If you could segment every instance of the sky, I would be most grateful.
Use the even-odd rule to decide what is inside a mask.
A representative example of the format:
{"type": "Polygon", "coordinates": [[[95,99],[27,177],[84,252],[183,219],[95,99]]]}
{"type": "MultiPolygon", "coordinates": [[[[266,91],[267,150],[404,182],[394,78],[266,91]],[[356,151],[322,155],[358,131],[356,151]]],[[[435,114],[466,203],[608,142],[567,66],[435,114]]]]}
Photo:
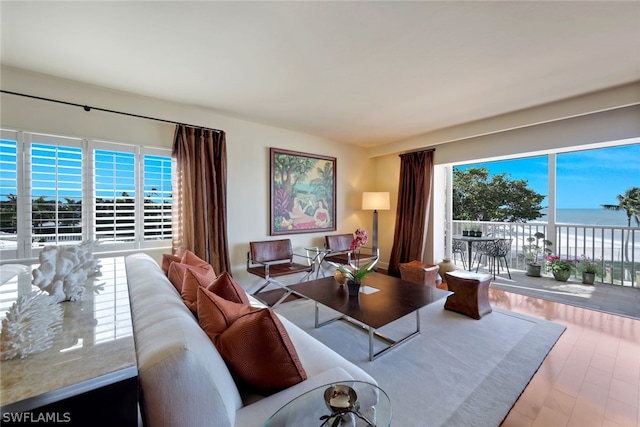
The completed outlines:
{"type": "MultiPolygon", "coordinates": [[[[601,204],[618,204],[616,197],[632,187],[640,187],[640,143],[623,146],[588,150],[557,154],[556,160],[556,203],[558,209],[602,209],[601,204]]],[[[545,155],[520,159],[462,165],[455,168],[465,169],[472,167],[485,167],[490,171],[490,176],[505,172],[513,179],[524,179],[528,181],[529,187],[546,196],[548,192],[548,157],[545,155]]],[[[549,200],[545,199],[542,204],[546,206],[549,200]]]]}
{"type": "MultiPolygon", "coordinates": [[[[60,201],[67,197],[77,200],[82,199],[82,189],[83,155],[82,148],[33,143],[31,164],[32,168],[32,197],[44,196],[51,201],[57,192],[60,201]]],[[[136,161],[134,153],[95,149],[94,165],[95,196],[107,199],[119,198],[124,191],[131,196],[135,196],[135,167],[136,161]]],[[[158,203],[171,196],[171,159],[166,156],[143,154],[144,195],[158,203]]],[[[17,194],[17,154],[15,141],[0,140],[0,200],[6,200],[8,194],[17,194]]]]}

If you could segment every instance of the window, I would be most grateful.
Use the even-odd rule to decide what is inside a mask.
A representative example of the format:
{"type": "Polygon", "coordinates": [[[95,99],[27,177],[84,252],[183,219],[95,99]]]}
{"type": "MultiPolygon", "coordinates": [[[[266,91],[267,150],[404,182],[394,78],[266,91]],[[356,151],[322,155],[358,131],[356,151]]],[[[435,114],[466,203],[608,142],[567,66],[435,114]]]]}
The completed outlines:
{"type": "Polygon", "coordinates": [[[96,252],[166,246],[171,239],[171,187],[172,161],[169,150],[143,147],[134,145],[2,130],[0,144],[0,254],[3,259],[35,258],[43,245],[79,242],[86,240],[99,240],[96,252]]]}
{"type": "Polygon", "coordinates": [[[172,187],[172,159],[166,156],[152,155],[148,154],[143,156],[144,172],[144,181],[143,185],[144,189],[144,240],[170,240],[172,236],[171,220],[172,218],[171,207],[172,187]]]}
{"type": "Polygon", "coordinates": [[[105,241],[116,242],[133,242],[135,238],[136,207],[135,162],[135,155],[131,153],[95,149],[94,155],[95,197],[95,238],[101,242],[105,241]]]}
{"type": "Polygon", "coordinates": [[[0,250],[10,250],[15,251],[17,248],[17,217],[18,201],[17,194],[18,182],[17,178],[18,174],[17,167],[18,161],[16,135],[15,132],[7,132],[3,131],[0,140],[0,250]]]}
{"type": "MultiPolygon", "coordinates": [[[[34,248],[53,243],[58,244],[72,242],[79,242],[83,241],[82,224],[82,148],[78,146],[72,146],[62,145],[58,142],[49,140],[49,143],[31,142],[31,212],[32,244],[34,248]]],[[[63,142],[74,142],[81,146],[81,140],[60,141],[63,142]]],[[[38,136],[33,136],[41,140],[47,140],[38,136]]]]}

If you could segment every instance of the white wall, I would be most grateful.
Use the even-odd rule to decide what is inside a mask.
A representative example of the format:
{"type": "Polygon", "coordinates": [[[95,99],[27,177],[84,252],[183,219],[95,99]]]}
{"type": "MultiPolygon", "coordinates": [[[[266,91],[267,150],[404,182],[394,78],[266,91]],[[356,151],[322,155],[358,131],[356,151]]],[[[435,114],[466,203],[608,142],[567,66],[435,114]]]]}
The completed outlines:
{"type": "MultiPolygon", "coordinates": [[[[269,236],[269,147],[273,147],[337,157],[337,232],[350,233],[358,227],[371,228],[371,213],[360,210],[361,192],[375,189],[374,162],[363,149],[300,133],[222,115],[211,110],[108,90],[97,87],[5,67],[1,69],[1,85],[3,90],[18,92],[53,99],[224,130],[227,135],[228,177],[228,237],[234,277],[247,286],[257,282],[245,272],[246,256],[249,241],[277,238],[269,236]]],[[[6,94],[0,95],[0,126],[5,128],[134,143],[167,148],[171,147],[175,125],[97,111],[85,112],[82,108],[63,105],[6,94]]],[[[283,236],[291,238],[295,252],[301,252],[306,245],[323,246],[325,233],[307,233],[283,236]]]]}

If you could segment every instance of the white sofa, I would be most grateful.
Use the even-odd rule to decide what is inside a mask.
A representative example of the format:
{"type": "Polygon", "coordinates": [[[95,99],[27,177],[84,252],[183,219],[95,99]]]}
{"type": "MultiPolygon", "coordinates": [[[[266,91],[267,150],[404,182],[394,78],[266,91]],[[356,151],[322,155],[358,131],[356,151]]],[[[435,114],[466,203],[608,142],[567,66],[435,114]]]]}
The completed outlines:
{"type": "Polygon", "coordinates": [[[139,380],[141,389],[141,407],[145,424],[149,427],[170,426],[181,426],[252,427],[261,426],[266,419],[289,401],[311,389],[337,381],[354,380],[364,381],[376,384],[375,380],[364,371],[306,333],[283,317],[279,316],[295,347],[308,379],[289,388],[269,396],[242,395],[225,363],[176,290],[153,259],[146,254],[138,253],[126,257],[126,268],[138,365],[139,380]]]}

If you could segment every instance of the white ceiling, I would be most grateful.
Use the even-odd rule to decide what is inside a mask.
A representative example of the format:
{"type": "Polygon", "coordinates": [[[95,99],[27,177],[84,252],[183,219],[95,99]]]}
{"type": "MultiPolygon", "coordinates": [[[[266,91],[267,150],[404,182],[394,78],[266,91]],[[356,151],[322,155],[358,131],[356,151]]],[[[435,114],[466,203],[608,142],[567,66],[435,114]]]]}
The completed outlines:
{"type": "Polygon", "coordinates": [[[218,112],[368,147],[397,141],[422,133],[559,100],[634,81],[640,80],[640,1],[431,1],[235,2],[201,1],[109,2],[1,1],[1,56],[2,64],[143,95],[210,108],[218,112]]]}

